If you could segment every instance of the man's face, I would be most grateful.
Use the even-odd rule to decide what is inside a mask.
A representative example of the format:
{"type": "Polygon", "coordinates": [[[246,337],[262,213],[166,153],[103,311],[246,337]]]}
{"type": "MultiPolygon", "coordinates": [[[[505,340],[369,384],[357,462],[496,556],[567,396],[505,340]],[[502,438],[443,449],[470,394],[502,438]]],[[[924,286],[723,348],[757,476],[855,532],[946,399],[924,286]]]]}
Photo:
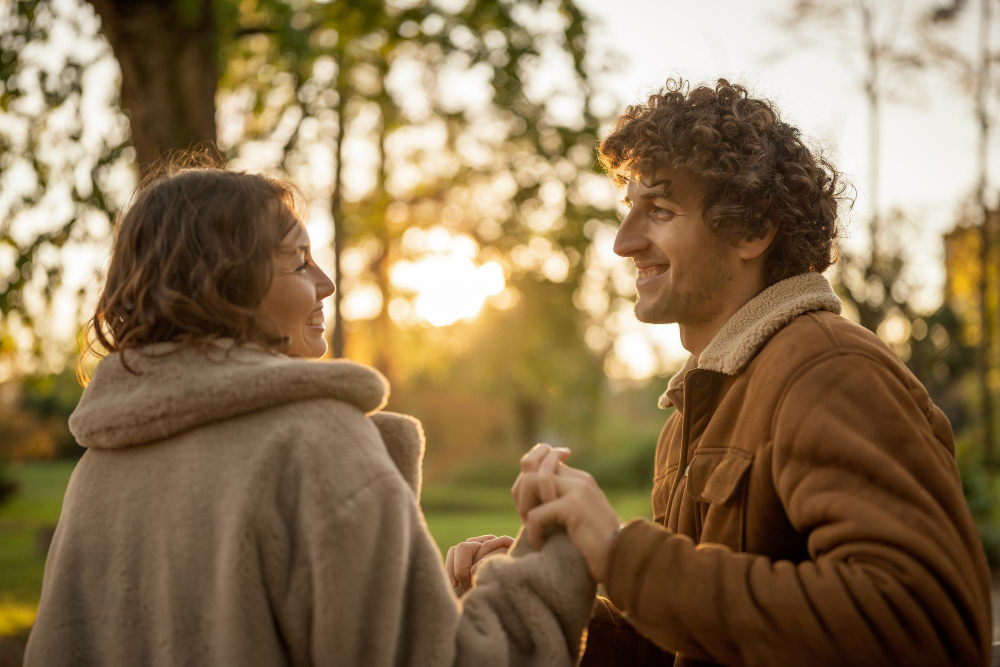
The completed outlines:
{"type": "Polygon", "coordinates": [[[723,310],[738,261],[738,256],[732,244],[709,229],[704,221],[700,204],[702,192],[695,182],[684,172],[661,168],[650,178],[634,179],[629,182],[624,200],[629,210],[618,231],[614,247],[618,255],[632,258],[638,271],[636,285],[639,294],[634,311],[638,320],[648,323],[678,323],[683,326],[695,326],[709,322],[723,310]]]}

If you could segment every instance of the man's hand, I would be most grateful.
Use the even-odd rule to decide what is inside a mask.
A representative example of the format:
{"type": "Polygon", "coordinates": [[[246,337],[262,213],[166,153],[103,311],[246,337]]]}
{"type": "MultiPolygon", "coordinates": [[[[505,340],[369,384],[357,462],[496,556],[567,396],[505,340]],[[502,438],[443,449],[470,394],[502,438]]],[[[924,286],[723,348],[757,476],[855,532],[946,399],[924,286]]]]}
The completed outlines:
{"type": "Polygon", "coordinates": [[[472,579],[481,561],[487,557],[506,554],[514,541],[513,537],[505,536],[484,535],[469,539],[449,549],[446,558],[445,568],[453,587],[458,595],[462,595],[472,587],[472,579]]]}
{"type": "Polygon", "coordinates": [[[511,493],[514,500],[517,512],[523,523],[526,519],[527,512],[540,503],[557,498],[547,476],[542,481],[548,484],[543,490],[535,484],[526,486],[524,482],[526,475],[537,473],[550,476],[558,470],[562,462],[568,459],[571,454],[571,450],[563,447],[555,448],[543,443],[538,443],[521,459],[521,472],[512,487],[511,493]],[[540,494],[544,493],[544,498],[540,494]]]}
{"type": "Polygon", "coordinates": [[[522,472],[512,492],[525,525],[525,533],[530,544],[536,549],[540,549],[544,541],[545,526],[556,524],[564,526],[570,538],[586,559],[592,577],[599,583],[604,582],[611,545],[621,524],[621,520],[591,475],[558,462],[550,463],[552,451],[545,453],[535,472],[522,472]]]}

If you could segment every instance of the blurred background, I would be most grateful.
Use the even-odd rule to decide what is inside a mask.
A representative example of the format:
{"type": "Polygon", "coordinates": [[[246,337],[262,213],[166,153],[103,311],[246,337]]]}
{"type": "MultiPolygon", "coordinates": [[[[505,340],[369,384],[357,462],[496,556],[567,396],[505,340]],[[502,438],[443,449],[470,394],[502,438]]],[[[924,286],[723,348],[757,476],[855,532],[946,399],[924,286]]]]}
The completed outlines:
{"type": "Polygon", "coordinates": [[[0,638],[0,659],[15,664],[38,603],[44,560],[69,475],[81,453],[65,424],[83,390],[74,377],[82,327],[93,312],[117,214],[143,170],[169,150],[215,144],[233,168],[272,173],[296,183],[306,195],[314,256],[339,286],[326,312],[331,354],[376,365],[393,383],[389,408],[419,416],[428,434],[423,505],[441,550],[471,535],[513,533],[519,525],[508,495],[520,455],[537,441],[573,447],[573,463],[593,472],[623,516],[648,516],[654,444],[667,414],[655,401],[685,357],[675,326],[640,325],[633,317],[634,268],[611,251],[622,198],[596,165],[596,144],[625,104],[641,101],[672,76],[708,83],[723,75],[768,98],[846,173],[858,192],[853,211],[845,211],[842,261],[828,272],[851,318],[878,333],[925,384],[955,427],[966,493],[992,564],[1000,564],[1000,486],[994,473],[1000,430],[997,400],[1000,378],[997,103],[1000,87],[1000,4],[994,0],[718,0],[714,2],[555,0],[9,0],[0,6],[0,638]]]}

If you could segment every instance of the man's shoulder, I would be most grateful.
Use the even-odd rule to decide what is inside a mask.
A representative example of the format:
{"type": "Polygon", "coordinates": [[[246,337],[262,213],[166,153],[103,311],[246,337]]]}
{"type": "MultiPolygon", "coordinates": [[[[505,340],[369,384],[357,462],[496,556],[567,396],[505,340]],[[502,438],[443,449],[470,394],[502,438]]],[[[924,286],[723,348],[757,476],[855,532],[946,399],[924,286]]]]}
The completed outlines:
{"type": "Polygon", "coordinates": [[[759,356],[768,358],[772,362],[777,363],[784,359],[786,364],[794,365],[826,355],[870,356],[883,361],[898,359],[881,339],[876,334],[862,326],[838,314],[826,311],[811,311],[798,316],[775,334],[762,348],[759,356]]]}
{"type": "Polygon", "coordinates": [[[912,375],[892,350],[875,333],[840,315],[825,311],[812,311],[798,316],[774,335],[764,346],[751,364],[753,374],[768,378],[769,384],[784,385],[807,370],[825,362],[830,362],[830,368],[849,368],[853,362],[865,361],[876,365],[909,385],[912,375]]]}

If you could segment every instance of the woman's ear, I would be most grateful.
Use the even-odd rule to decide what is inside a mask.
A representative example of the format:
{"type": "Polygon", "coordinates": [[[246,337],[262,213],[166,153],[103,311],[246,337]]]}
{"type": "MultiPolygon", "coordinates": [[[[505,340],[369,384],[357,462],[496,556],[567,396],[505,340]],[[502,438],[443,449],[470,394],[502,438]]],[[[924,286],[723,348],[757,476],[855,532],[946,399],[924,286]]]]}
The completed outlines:
{"type": "Polygon", "coordinates": [[[777,225],[772,221],[768,221],[768,228],[760,238],[749,238],[741,240],[737,245],[738,252],[741,259],[746,260],[752,260],[757,258],[764,254],[770,246],[775,236],[777,229],[777,225]]]}

